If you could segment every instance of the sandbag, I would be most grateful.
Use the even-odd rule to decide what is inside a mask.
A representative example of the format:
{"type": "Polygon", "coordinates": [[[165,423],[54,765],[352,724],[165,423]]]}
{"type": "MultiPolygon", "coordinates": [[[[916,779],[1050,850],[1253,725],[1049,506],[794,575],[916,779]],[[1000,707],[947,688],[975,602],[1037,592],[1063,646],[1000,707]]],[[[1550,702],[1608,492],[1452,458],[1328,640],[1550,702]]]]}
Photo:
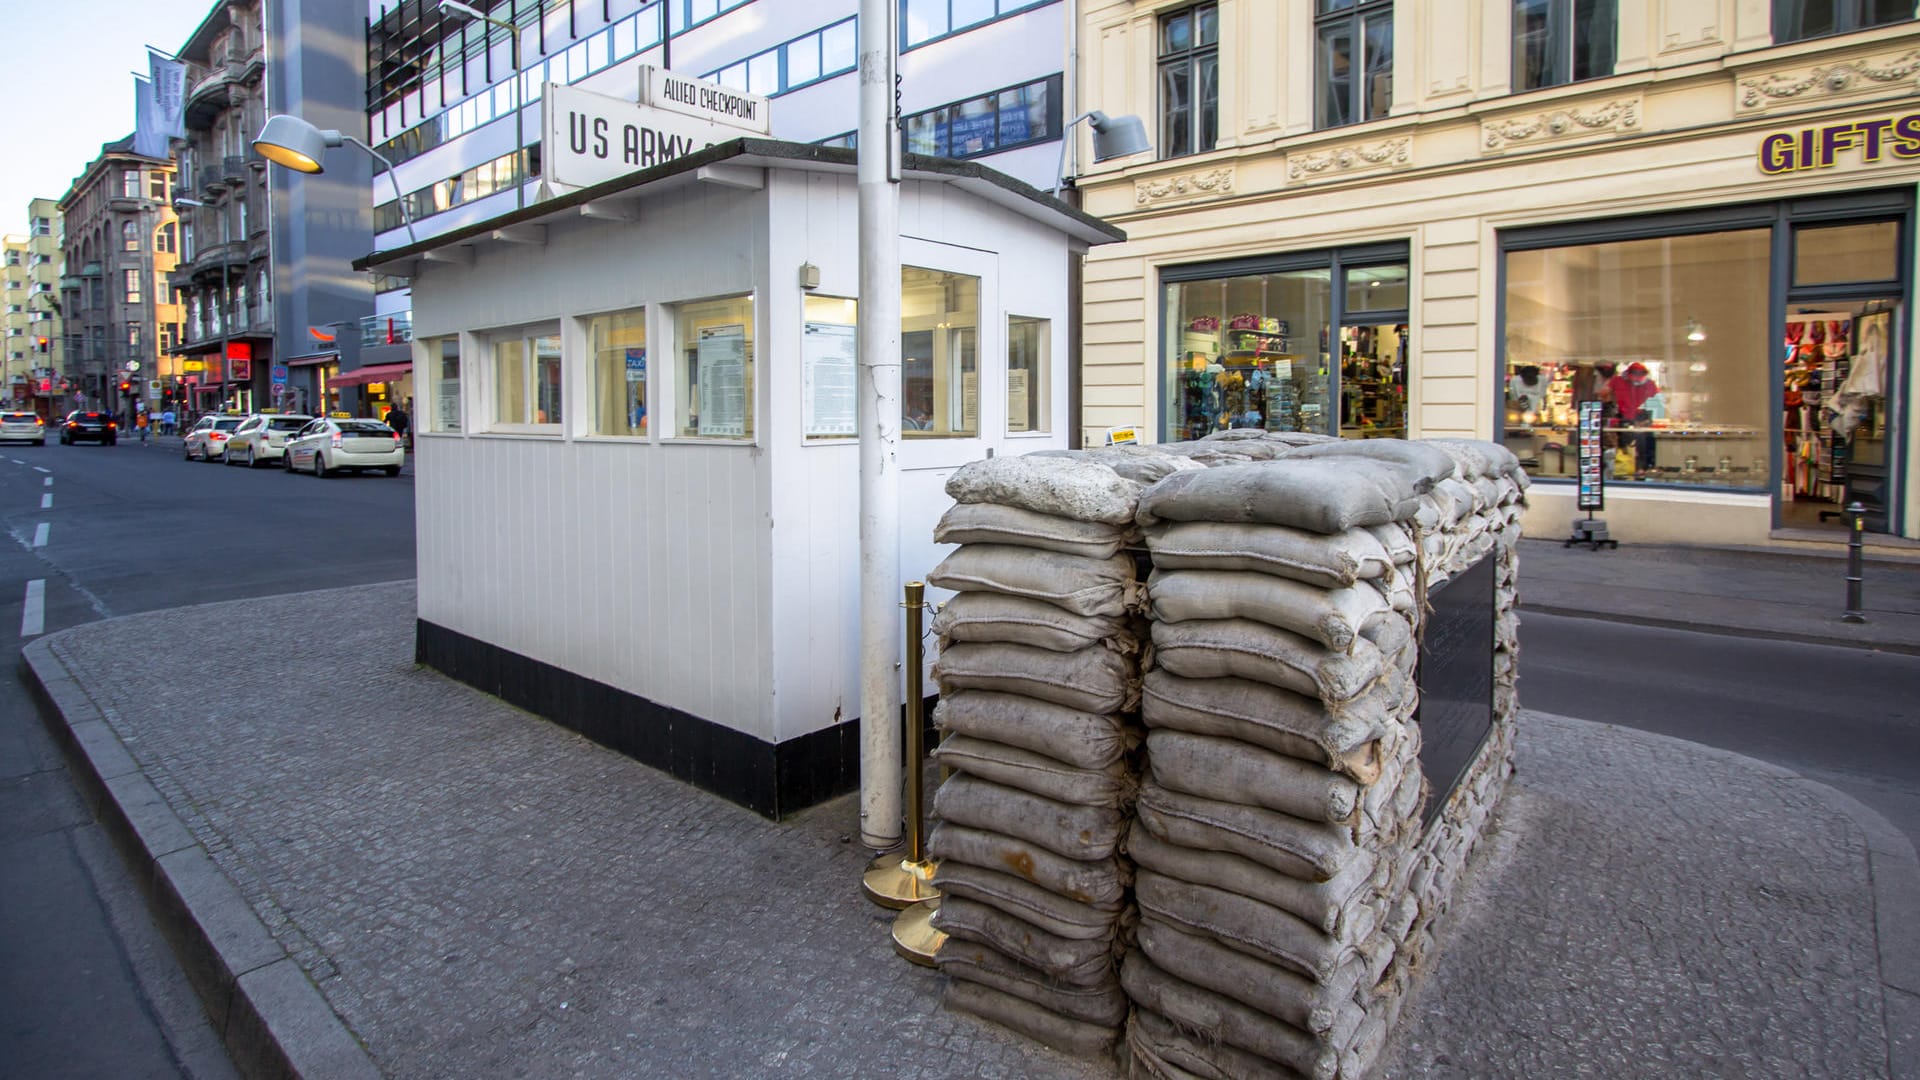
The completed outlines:
{"type": "Polygon", "coordinates": [[[1058,981],[987,946],[958,939],[948,939],[935,954],[935,964],[943,974],[986,986],[1022,999],[1042,1009],[1070,1019],[1112,1028],[1125,1020],[1129,1005],[1117,981],[1093,988],[1072,986],[1058,981]]]}
{"type": "Polygon", "coordinates": [[[1271,574],[1327,589],[1347,587],[1359,580],[1389,578],[1396,576],[1394,557],[1376,537],[1359,528],[1329,536],[1281,526],[1236,523],[1182,522],[1161,525],[1146,532],[1155,569],[1237,570],[1271,574]]]}
{"type": "Polygon", "coordinates": [[[1138,1005],[1166,1017],[1188,1030],[1208,1032],[1220,1041],[1283,1064],[1315,1080],[1334,1080],[1338,1066],[1337,1052],[1320,1039],[1233,1000],[1169,975],[1136,950],[1128,953],[1121,969],[1122,982],[1130,998],[1138,1005]]]}
{"type": "Polygon", "coordinates": [[[1087,904],[1111,908],[1121,900],[1131,882],[1131,865],[1111,856],[1093,860],[1070,859],[1039,845],[1000,833],[967,827],[951,821],[937,823],[927,838],[927,852],[933,860],[949,860],[1002,871],[1067,898],[1087,904]]]}
{"type": "Polygon", "coordinates": [[[1032,751],[966,735],[952,735],[943,740],[933,755],[941,766],[1068,804],[1117,808],[1125,804],[1134,794],[1135,780],[1132,771],[1119,760],[1101,769],[1081,769],[1032,751]]]}
{"type": "Polygon", "coordinates": [[[1236,854],[1282,873],[1315,883],[1334,879],[1355,858],[1363,857],[1349,830],[1327,823],[1318,823],[1258,808],[1235,806],[1168,790],[1149,779],[1143,782],[1136,806],[1137,822],[1159,839],[1175,845],[1236,854]]]}
{"type": "Polygon", "coordinates": [[[1501,444],[1483,440],[1444,437],[1419,440],[1424,444],[1432,446],[1453,457],[1463,478],[1470,479],[1481,476],[1502,476],[1520,472],[1518,459],[1511,451],[1501,444]]]}
{"type": "Polygon", "coordinates": [[[1057,980],[1076,986],[1093,987],[1111,983],[1115,958],[1111,940],[1070,939],[1054,935],[991,906],[961,897],[943,897],[939,908],[932,917],[932,925],[954,938],[986,945],[1057,980]]]}
{"type": "Polygon", "coordinates": [[[1095,560],[1109,559],[1120,552],[1127,535],[1121,527],[1097,522],[1086,522],[1011,506],[986,503],[956,503],[941,519],[935,528],[934,541],[944,544],[1002,544],[1052,551],[1095,560]]]}
{"type": "Polygon", "coordinates": [[[1062,1052],[1078,1056],[1103,1057],[1111,1052],[1120,1035],[1119,1028],[1085,1023],[1044,1009],[1037,1009],[1025,999],[977,982],[958,979],[948,981],[944,999],[947,1007],[1000,1025],[1028,1038],[1062,1052]]]}
{"type": "Polygon", "coordinates": [[[1320,1036],[1337,1046],[1350,1037],[1362,1018],[1353,1001],[1354,991],[1368,968],[1358,957],[1341,968],[1334,978],[1322,984],[1204,936],[1186,932],[1155,918],[1142,918],[1137,930],[1137,946],[1154,964],[1171,975],[1237,1001],[1310,1034],[1320,1036]]]}
{"type": "Polygon", "coordinates": [[[1209,1032],[1192,1032],[1148,1009],[1136,1009],[1130,1018],[1126,1031],[1126,1049],[1136,1064],[1136,1076],[1143,1075],[1151,1080],[1290,1080],[1300,1074],[1263,1057],[1217,1041],[1209,1032]]]}
{"type": "Polygon", "coordinates": [[[1379,591],[1358,584],[1332,590],[1269,574],[1222,570],[1154,570],[1148,581],[1149,607],[1154,618],[1167,622],[1245,618],[1291,631],[1345,652],[1363,627],[1392,610],[1379,591]]]}
{"type": "Polygon", "coordinates": [[[1121,903],[1115,902],[1106,910],[1065,898],[1015,877],[984,868],[948,860],[939,863],[933,880],[942,897],[962,897],[988,905],[1062,938],[1110,941],[1116,932],[1121,903]]]}
{"type": "Polygon", "coordinates": [[[932,671],[943,697],[969,689],[1023,695],[1088,713],[1107,714],[1130,711],[1137,702],[1137,676],[1131,660],[1099,645],[1071,653],[1059,653],[1023,645],[1003,643],[956,643],[943,650],[932,671]]]}
{"type": "Polygon", "coordinates": [[[1084,769],[1103,769],[1114,764],[1136,744],[1137,736],[1115,716],[1083,712],[1033,698],[985,691],[965,691],[941,699],[932,714],[935,725],[950,733],[990,740],[1042,754],[1066,764],[1084,769]]]}
{"type": "Polygon", "coordinates": [[[1418,478],[1416,490],[1428,490],[1436,483],[1457,474],[1457,466],[1452,456],[1440,449],[1421,442],[1387,438],[1370,439],[1352,439],[1316,444],[1295,448],[1286,455],[1288,459],[1328,458],[1332,459],[1363,458],[1388,463],[1418,478]]]}
{"type": "Polygon", "coordinates": [[[1314,821],[1339,822],[1349,819],[1358,807],[1360,788],[1354,781],[1320,766],[1229,739],[1163,729],[1150,732],[1146,741],[1153,778],[1165,788],[1228,803],[1262,807],[1314,821]]]}
{"type": "Polygon", "coordinates": [[[1397,568],[1413,562],[1417,558],[1418,550],[1407,528],[1406,523],[1391,523],[1383,525],[1370,526],[1363,530],[1379,541],[1386,550],[1389,559],[1397,568]]]}
{"type": "Polygon", "coordinates": [[[1367,458],[1299,459],[1284,456],[1278,460],[1175,473],[1147,488],[1140,496],[1137,520],[1145,527],[1163,520],[1258,523],[1288,526],[1324,534],[1411,518],[1417,506],[1416,479],[1404,468],[1367,458]]]}
{"type": "Polygon", "coordinates": [[[929,625],[943,646],[955,642],[1000,642],[1025,645],[1057,652],[1075,652],[1104,642],[1115,651],[1129,654],[1138,650],[1139,644],[1129,628],[1130,620],[1120,616],[1079,616],[1047,601],[992,592],[961,592],[944,603],[929,625]]]}
{"type": "Polygon", "coordinates": [[[1112,808],[1066,804],[964,774],[956,774],[941,784],[934,801],[935,814],[940,820],[1029,842],[1072,860],[1106,860],[1115,854],[1125,823],[1120,812],[1112,808]]]}
{"type": "Polygon", "coordinates": [[[1336,652],[1300,635],[1245,618],[1172,623],[1156,621],[1152,627],[1155,666],[1189,678],[1238,677],[1266,683],[1335,703],[1350,701],[1370,688],[1383,674],[1387,665],[1376,647],[1363,639],[1355,639],[1348,651],[1336,652]]]}
{"type": "Polygon", "coordinates": [[[1161,452],[1158,446],[1123,446],[1094,447],[1075,450],[1050,450],[1036,451],[1026,456],[1071,458],[1107,466],[1122,478],[1145,485],[1154,482],[1177,470],[1203,467],[1196,462],[1177,456],[1161,452]]]}
{"type": "Polygon", "coordinates": [[[959,592],[979,590],[1046,601],[1072,613],[1087,616],[1119,616],[1138,606],[1139,597],[1135,579],[1135,562],[1130,556],[1118,555],[1102,561],[1012,545],[968,544],[949,554],[928,576],[927,584],[959,592]]]}
{"type": "MultiPolygon", "coordinates": [[[[1299,973],[1318,982],[1329,982],[1344,964],[1356,956],[1349,942],[1327,935],[1287,911],[1225,890],[1180,880],[1143,869],[1136,876],[1135,897],[1141,913],[1299,973]]],[[[1361,932],[1371,933],[1375,921],[1369,908],[1362,908],[1361,932]]]]}
{"type": "Polygon", "coordinates": [[[1363,851],[1332,878],[1324,882],[1307,882],[1233,854],[1189,848],[1167,843],[1145,828],[1134,828],[1128,834],[1125,849],[1139,867],[1190,882],[1214,885],[1289,911],[1324,933],[1349,936],[1357,924],[1353,916],[1371,890],[1378,864],[1375,852],[1363,851]]]}
{"type": "Polygon", "coordinates": [[[1134,521],[1140,485],[1119,476],[1111,467],[1088,461],[1027,455],[994,457],[970,462],[952,473],[945,486],[946,493],[958,502],[1010,506],[1050,515],[1122,526],[1134,521]]]}
{"type": "Polygon", "coordinates": [[[1260,682],[1229,678],[1188,679],[1162,669],[1148,672],[1143,681],[1141,711],[1147,725],[1235,739],[1326,766],[1366,780],[1367,775],[1355,772],[1353,755],[1381,736],[1411,692],[1406,681],[1391,675],[1362,696],[1332,709],[1320,700],[1260,682]]]}

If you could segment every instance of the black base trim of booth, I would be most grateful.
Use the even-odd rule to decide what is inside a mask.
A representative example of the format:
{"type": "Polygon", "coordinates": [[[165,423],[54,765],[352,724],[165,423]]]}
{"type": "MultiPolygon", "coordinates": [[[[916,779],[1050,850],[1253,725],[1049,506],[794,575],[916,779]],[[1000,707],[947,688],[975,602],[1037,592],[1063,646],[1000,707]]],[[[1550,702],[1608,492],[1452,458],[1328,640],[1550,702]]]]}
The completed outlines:
{"type": "Polygon", "coordinates": [[[416,661],[470,686],[493,695],[697,787],[775,820],[857,788],[859,780],[859,734],[857,721],[844,722],[776,745],[693,715],[420,619],[416,621],[416,661]]]}

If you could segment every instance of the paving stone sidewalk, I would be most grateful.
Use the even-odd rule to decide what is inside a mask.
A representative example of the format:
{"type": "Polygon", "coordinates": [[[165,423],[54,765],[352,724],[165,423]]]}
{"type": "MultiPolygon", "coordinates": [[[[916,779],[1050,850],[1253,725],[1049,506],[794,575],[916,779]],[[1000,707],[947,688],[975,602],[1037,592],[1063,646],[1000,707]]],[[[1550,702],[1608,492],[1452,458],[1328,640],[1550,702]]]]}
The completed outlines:
{"type": "MultiPolygon", "coordinates": [[[[937,976],[894,957],[887,915],[860,899],[855,803],[845,797],[776,825],[412,663],[412,588],[381,585],[205,606],[194,619],[285,628],[268,654],[210,648],[178,633],[180,610],[75,627],[28,648],[42,681],[72,677],[78,689],[53,696],[95,708],[187,829],[386,1076],[694,1076],[1105,1077],[1112,1068],[1033,1048],[998,1029],[940,1009],[937,976]]],[[[1760,762],[1657,736],[1529,713],[1521,730],[1518,773],[1469,886],[1444,926],[1438,969],[1409,1007],[1386,1076],[1906,1075],[1913,1049],[1888,1043],[1911,999],[1918,962],[1886,974],[1916,956],[1883,928],[1913,918],[1920,876],[1843,797],[1760,762]],[[1900,911],[1876,910],[1875,875],[1911,883],[1900,911]]]]}

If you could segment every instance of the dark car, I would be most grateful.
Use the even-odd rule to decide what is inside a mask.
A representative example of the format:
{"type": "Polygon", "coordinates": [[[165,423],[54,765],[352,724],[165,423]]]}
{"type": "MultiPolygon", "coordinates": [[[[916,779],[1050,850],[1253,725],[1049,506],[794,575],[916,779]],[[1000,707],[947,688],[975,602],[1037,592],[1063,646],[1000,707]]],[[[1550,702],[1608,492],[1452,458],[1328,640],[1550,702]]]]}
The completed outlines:
{"type": "Polygon", "coordinates": [[[84,441],[93,441],[106,445],[114,445],[117,441],[117,423],[110,414],[88,411],[74,411],[68,415],[62,426],[59,440],[63,444],[72,444],[84,441]]]}

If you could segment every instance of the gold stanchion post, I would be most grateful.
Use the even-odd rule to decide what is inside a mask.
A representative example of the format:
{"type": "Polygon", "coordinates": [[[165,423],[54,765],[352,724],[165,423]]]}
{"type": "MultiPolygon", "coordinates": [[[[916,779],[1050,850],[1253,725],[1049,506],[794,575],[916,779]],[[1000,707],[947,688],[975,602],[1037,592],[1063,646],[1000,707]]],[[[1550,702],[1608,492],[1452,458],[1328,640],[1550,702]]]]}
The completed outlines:
{"type": "Polygon", "coordinates": [[[863,877],[863,887],[869,898],[883,906],[902,909],[892,930],[896,951],[909,960],[929,967],[946,936],[929,922],[939,903],[939,893],[931,881],[937,864],[926,857],[924,802],[924,736],[923,641],[924,583],[916,581],[905,584],[906,634],[906,819],[907,847],[904,860],[894,855],[883,856],[871,865],[863,877]]]}

